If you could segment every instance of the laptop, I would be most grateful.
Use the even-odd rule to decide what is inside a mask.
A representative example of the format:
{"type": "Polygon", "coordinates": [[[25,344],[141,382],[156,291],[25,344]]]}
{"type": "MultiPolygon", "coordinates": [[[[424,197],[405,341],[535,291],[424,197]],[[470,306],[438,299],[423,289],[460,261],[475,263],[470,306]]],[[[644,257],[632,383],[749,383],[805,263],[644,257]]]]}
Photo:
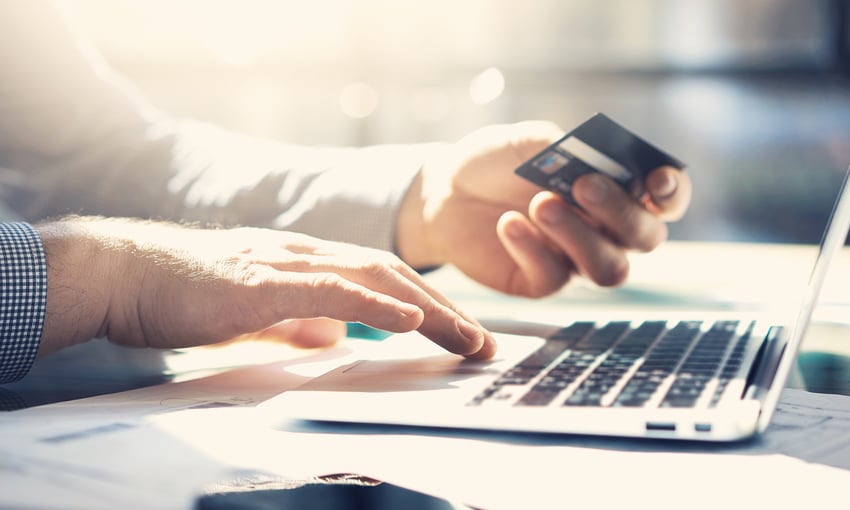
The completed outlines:
{"type": "Polygon", "coordinates": [[[415,332],[393,336],[377,344],[372,351],[260,404],[260,411],[276,426],[284,427],[293,420],[522,432],[534,432],[735,442],[766,430],[795,361],[830,263],[845,242],[850,224],[849,167],[826,227],[805,292],[793,294],[794,313],[778,310],[779,320],[769,314],[746,315],[678,317],[672,312],[668,315],[573,321],[547,329],[546,334],[495,334],[500,347],[495,359],[487,362],[468,360],[445,352],[415,332]]]}

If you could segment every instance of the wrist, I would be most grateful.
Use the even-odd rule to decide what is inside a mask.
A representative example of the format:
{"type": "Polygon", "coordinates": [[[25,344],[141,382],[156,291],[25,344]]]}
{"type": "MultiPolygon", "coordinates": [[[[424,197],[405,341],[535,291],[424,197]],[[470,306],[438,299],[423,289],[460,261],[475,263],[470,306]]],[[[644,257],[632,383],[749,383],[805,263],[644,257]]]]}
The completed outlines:
{"type": "Polygon", "coordinates": [[[70,218],[35,226],[43,243],[48,274],[47,303],[42,341],[39,350],[40,356],[105,334],[111,291],[116,281],[120,279],[120,271],[114,271],[115,259],[114,250],[109,250],[101,238],[89,228],[99,220],[92,218],[70,218]]]}
{"type": "Polygon", "coordinates": [[[433,247],[427,220],[427,201],[424,196],[423,173],[424,166],[417,174],[406,193],[402,201],[397,218],[395,234],[397,255],[411,267],[419,269],[438,266],[444,263],[433,247]]]}

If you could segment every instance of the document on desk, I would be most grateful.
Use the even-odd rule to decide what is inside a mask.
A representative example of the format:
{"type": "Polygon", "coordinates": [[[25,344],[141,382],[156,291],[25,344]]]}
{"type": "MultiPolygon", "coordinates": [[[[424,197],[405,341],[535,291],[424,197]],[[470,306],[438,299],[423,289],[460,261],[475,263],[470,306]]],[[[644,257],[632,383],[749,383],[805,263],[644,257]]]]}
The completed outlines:
{"type": "Polygon", "coordinates": [[[782,454],[812,463],[836,467],[850,473],[850,397],[841,395],[818,394],[800,390],[788,389],[783,393],[781,404],[778,408],[767,432],[753,447],[763,451],[782,454]]]}
{"type": "MultiPolygon", "coordinates": [[[[248,434],[254,420],[252,406],[280,392],[294,387],[330,368],[351,354],[352,343],[329,349],[308,351],[293,359],[243,368],[200,379],[162,385],[0,414],[0,509],[46,508],[95,510],[100,509],[182,509],[191,508],[195,497],[204,490],[206,484],[235,477],[247,468],[239,455],[240,438],[248,434]],[[189,424],[177,434],[157,423],[157,417],[180,416],[180,410],[236,410],[226,416],[246,416],[239,428],[232,419],[222,423],[206,422],[215,418],[214,414],[202,414],[205,422],[189,424]],[[186,435],[203,439],[204,450],[194,450],[193,442],[183,440],[186,435]],[[296,365],[298,370],[288,370],[289,365],[296,365]]],[[[310,464],[295,464],[298,472],[289,476],[301,480],[316,472],[310,464]]],[[[247,464],[249,471],[260,470],[252,464],[247,464]]]]}

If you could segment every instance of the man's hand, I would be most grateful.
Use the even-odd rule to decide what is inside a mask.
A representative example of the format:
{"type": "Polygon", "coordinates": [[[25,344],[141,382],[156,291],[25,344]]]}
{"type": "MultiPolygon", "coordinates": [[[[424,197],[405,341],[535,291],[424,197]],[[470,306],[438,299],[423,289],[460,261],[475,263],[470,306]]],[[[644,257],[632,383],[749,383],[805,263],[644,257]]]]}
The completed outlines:
{"type": "Polygon", "coordinates": [[[631,250],[650,251],[667,238],[665,221],[676,220],[684,214],[691,197],[691,181],[686,173],[670,167],[658,168],[647,177],[648,200],[641,204],[605,176],[594,174],[584,175],[574,183],[573,194],[586,213],[569,205],[553,193],[545,191],[515,175],[513,169],[565,134],[557,125],[544,122],[524,122],[519,124],[490,126],[473,132],[425,163],[419,177],[408,193],[400,211],[397,236],[400,257],[414,267],[451,263],[472,278],[497,290],[516,295],[539,297],[554,293],[575,275],[580,274],[601,285],[617,285],[626,278],[628,271],[627,251],[631,250]]]}
{"type": "Polygon", "coordinates": [[[247,335],[280,337],[299,345],[314,346],[332,342],[344,335],[344,326],[337,321],[358,321],[383,330],[402,332],[415,329],[451,352],[484,360],[495,353],[493,336],[459,311],[409,267],[392,254],[352,245],[319,240],[305,235],[262,229],[202,230],[167,224],[116,219],[76,218],[37,226],[45,247],[48,267],[47,315],[40,354],[102,335],[116,343],[139,347],[173,348],[215,343],[247,335]]]}

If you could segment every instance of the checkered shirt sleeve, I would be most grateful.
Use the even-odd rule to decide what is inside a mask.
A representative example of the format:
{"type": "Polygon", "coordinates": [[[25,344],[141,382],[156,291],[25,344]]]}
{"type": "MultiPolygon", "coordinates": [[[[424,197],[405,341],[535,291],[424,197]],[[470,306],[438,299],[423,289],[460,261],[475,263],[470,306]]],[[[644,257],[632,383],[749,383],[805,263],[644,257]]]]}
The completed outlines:
{"type": "Polygon", "coordinates": [[[28,372],[35,358],[39,345],[45,317],[47,290],[47,269],[43,247],[40,239],[34,229],[26,223],[0,223],[0,383],[10,382],[20,379],[28,372]]]}

